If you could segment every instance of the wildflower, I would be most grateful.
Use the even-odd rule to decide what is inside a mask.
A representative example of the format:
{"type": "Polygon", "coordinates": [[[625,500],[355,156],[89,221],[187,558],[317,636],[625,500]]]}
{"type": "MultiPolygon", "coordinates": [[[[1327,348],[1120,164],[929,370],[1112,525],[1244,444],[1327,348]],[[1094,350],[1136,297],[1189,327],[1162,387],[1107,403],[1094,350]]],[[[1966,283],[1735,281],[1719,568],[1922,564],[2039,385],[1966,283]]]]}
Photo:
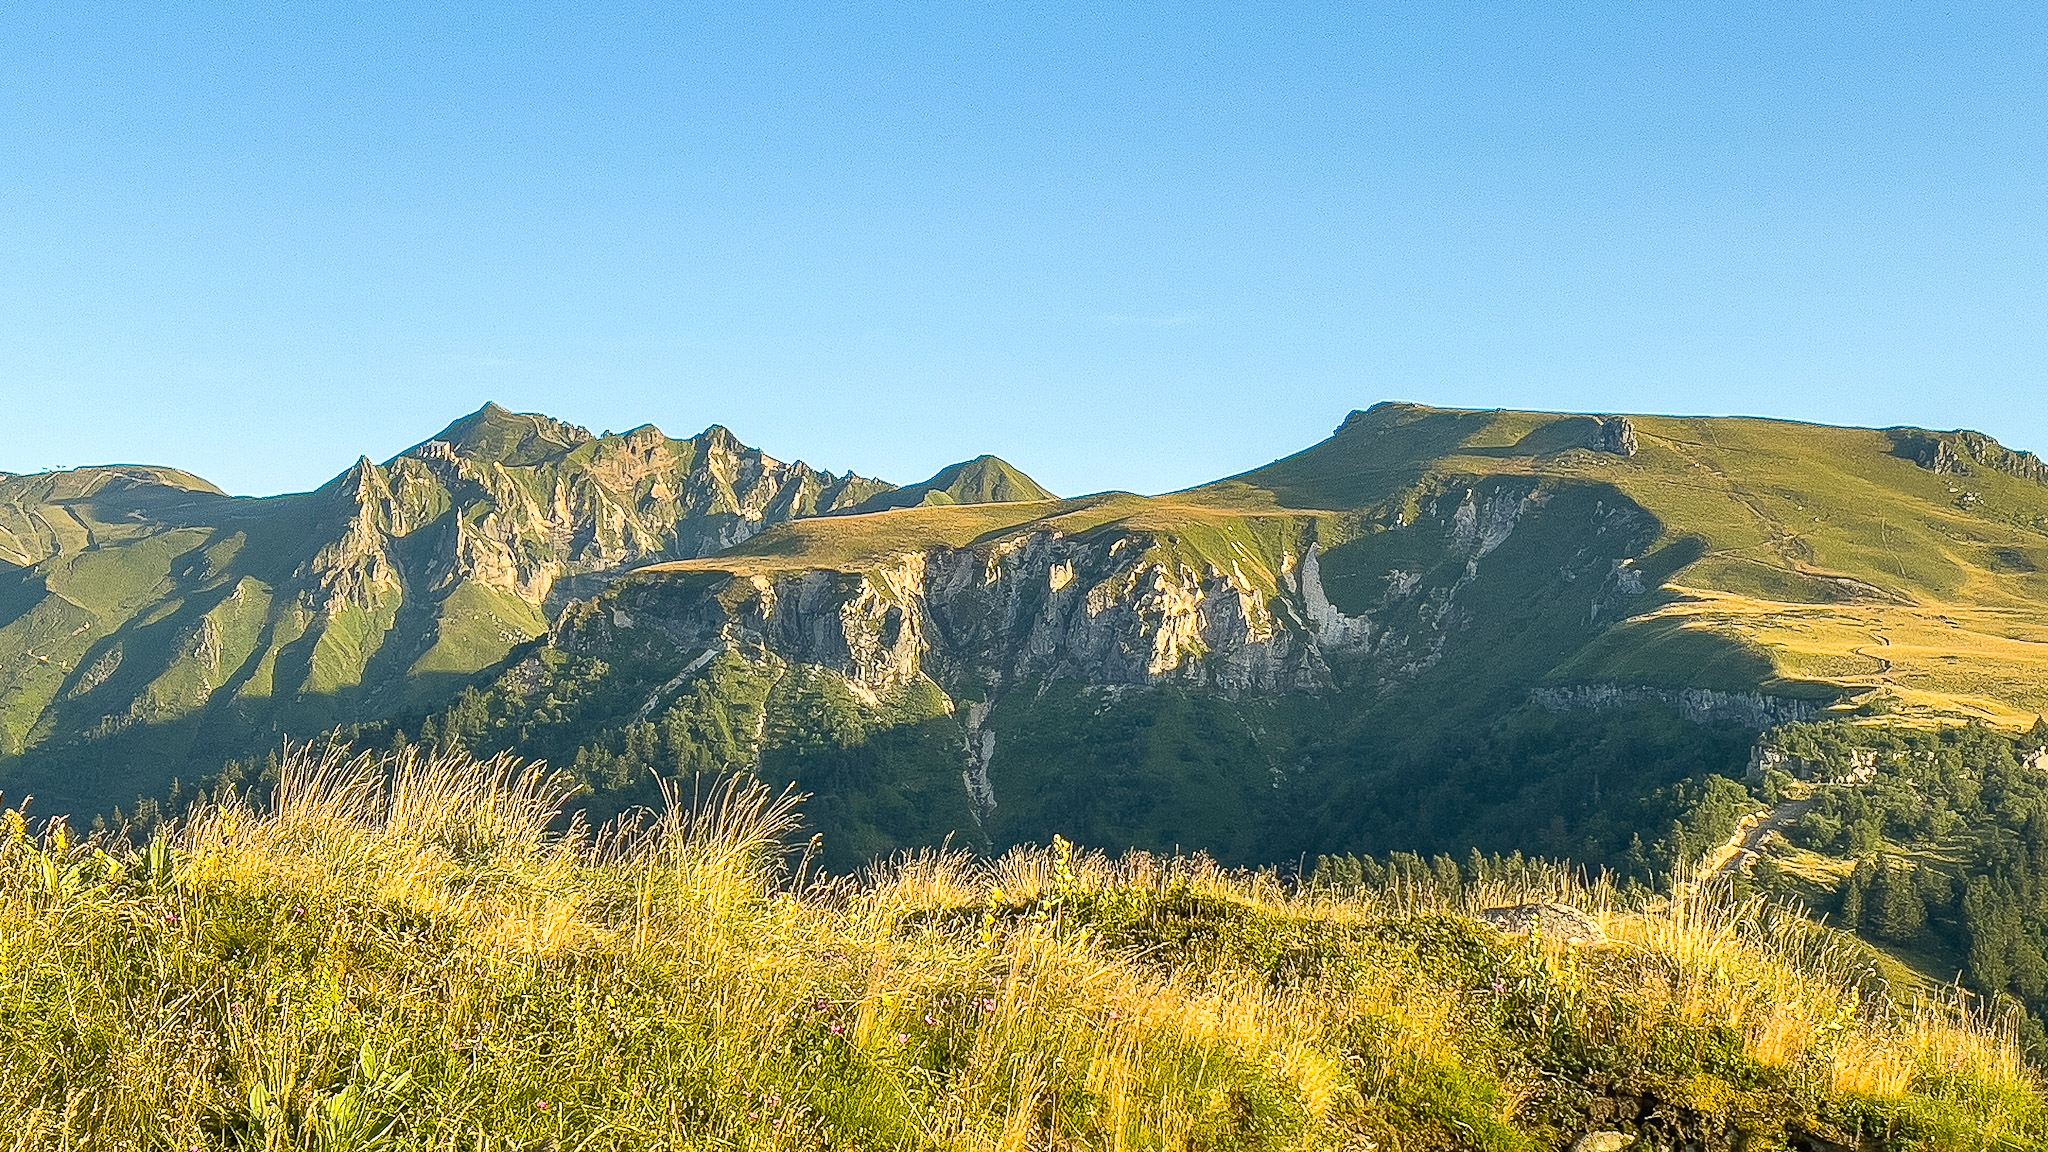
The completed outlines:
{"type": "Polygon", "coordinates": [[[830,1031],[834,1034],[842,1034],[844,1031],[844,1025],[835,1021],[830,1027],[830,1031]]]}
{"type": "Polygon", "coordinates": [[[548,1111],[550,1106],[548,1102],[543,1100],[536,1102],[536,1108],[543,1112],[548,1111]]]}
{"type": "Polygon", "coordinates": [[[165,921],[167,925],[176,926],[180,922],[177,913],[173,912],[165,912],[165,921]]]}
{"type": "Polygon", "coordinates": [[[897,1043],[900,1045],[907,1044],[909,1038],[907,1034],[903,1033],[897,1033],[897,1043]]]}
{"type": "Polygon", "coordinates": [[[934,1015],[927,1013],[924,1017],[924,1023],[927,1027],[936,1026],[937,1021],[934,1015]]]}
{"type": "Polygon", "coordinates": [[[1499,978],[1495,978],[1490,985],[1492,992],[1496,995],[1505,994],[1506,988],[1504,981],[1499,978]]]}

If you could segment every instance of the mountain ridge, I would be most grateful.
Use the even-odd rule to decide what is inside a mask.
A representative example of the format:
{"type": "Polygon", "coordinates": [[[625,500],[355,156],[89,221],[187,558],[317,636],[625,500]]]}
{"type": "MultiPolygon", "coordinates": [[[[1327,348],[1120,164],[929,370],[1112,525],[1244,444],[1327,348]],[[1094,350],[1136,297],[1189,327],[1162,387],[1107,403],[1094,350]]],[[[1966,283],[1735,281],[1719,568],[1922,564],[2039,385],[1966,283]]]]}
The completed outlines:
{"type": "Polygon", "coordinates": [[[604,437],[555,419],[487,405],[381,464],[364,457],[312,492],[233,498],[193,474],[147,465],[104,466],[0,479],[0,781],[26,756],[48,764],[29,773],[49,800],[104,806],[107,787],[152,791],[170,778],[163,765],[192,769],[293,733],[315,731],[438,700],[518,647],[543,638],[560,606],[641,562],[715,552],[780,521],[845,508],[894,486],[769,457],[715,424],[693,437],[672,440],[651,425],[604,437]]]}
{"type": "Polygon", "coordinates": [[[994,456],[966,460],[908,488],[768,458],[718,425],[679,441],[650,426],[607,435],[489,404],[382,464],[364,459],[310,494],[232,499],[173,469],[50,474],[0,502],[1,544],[36,562],[0,571],[0,768],[59,803],[103,807],[225,758],[254,756],[288,730],[418,739],[425,719],[469,742],[585,765],[600,808],[686,767],[778,771],[849,802],[865,789],[916,797],[923,816],[848,816],[846,840],[884,850],[953,831],[987,844],[1044,838],[1065,813],[1092,811],[1084,773],[1139,789],[1096,840],[1173,845],[1171,824],[1237,858],[1344,847],[1361,765],[1402,747],[1420,764],[1442,753],[1441,729],[1482,731],[1521,708],[1588,698],[1679,707],[1682,693],[1756,694],[1843,713],[1883,696],[1893,714],[2028,726],[2042,706],[2033,606],[2048,603],[2048,495],[2020,454],[1978,435],[1747,419],[1460,410],[1389,401],[1349,413],[1326,440],[1268,465],[1177,493],[1056,498],[994,456]],[[675,722],[656,754],[631,731],[675,722]],[[800,733],[830,714],[823,742],[800,754],[800,733]],[[1151,731],[1135,744],[1090,728],[1104,723],[1151,731]],[[1216,796],[1248,819],[1215,824],[1216,796]],[[840,757],[825,776],[805,756],[840,757]]]}

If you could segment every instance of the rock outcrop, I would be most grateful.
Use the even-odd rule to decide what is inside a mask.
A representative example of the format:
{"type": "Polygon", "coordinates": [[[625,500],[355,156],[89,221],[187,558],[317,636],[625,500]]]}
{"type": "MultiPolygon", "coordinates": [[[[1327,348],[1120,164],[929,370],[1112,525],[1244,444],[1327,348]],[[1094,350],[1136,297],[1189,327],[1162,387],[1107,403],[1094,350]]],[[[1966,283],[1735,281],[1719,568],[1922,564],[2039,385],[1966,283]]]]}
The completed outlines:
{"type": "Polygon", "coordinates": [[[1539,687],[1530,692],[1531,702],[1551,711],[1630,708],[1646,703],[1665,704],[1674,707],[1687,719],[1696,723],[1730,722],[1759,730],[1814,720],[1830,702],[1826,701],[1770,695],[1760,692],[1732,692],[1707,689],[1677,689],[1609,684],[1581,684],[1539,687]]]}
{"type": "Polygon", "coordinates": [[[444,589],[469,579],[537,606],[557,607],[573,595],[590,595],[619,572],[648,563],[706,555],[734,545],[777,523],[847,507],[890,486],[862,477],[819,472],[800,462],[786,464],[742,443],[720,425],[686,440],[671,440],[649,425],[603,439],[555,421],[540,426],[557,452],[541,453],[523,444],[507,452],[504,435],[482,434],[475,426],[486,415],[501,424],[544,419],[486,410],[400,456],[386,467],[401,504],[419,509],[411,520],[422,521],[429,512],[450,512],[451,525],[429,562],[428,588],[444,589]]]}
{"type": "MultiPolygon", "coordinates": [[[[871,697],[926,674],[944,685],[1004,687],[1032,678],[1071,678],[1094,684],[1129,686],[1181,680],[1231,693],[1314,690],[1328,681],[1327,649],[1362,645],[1371,635],[1366,620],[1347,630],[1342,615],[1323,603],[1329,638],[1275,621],[1274,595],[1239,572],[1203,571],[1157,558],[1140,537],[1078,538],[1041,530],[976,548],[909,553],[886,565],[855,573],[815,570],[772,576],[693,573],[636,578],[607,598],[608,612],[566,616],[557,643],[570,648],[603,648],[604,638],[588,634],[627,623],[659,630],[678,646],[693,651],[714,647],[832,669],[871,697]]],[[[1301,619],[1298,591],[1281,593],[1282,611],[1301,619]]]]}
{"type": "Polygon", "coordinates": [[[1550,902],[1521,904],[1483,909],[1474,914],[1476,919],[1509,935],[1534,935],[1566,943],[1582,945],[1605,943],[1606,937],[1598,920],[1586,912],[1566,904],[1550,902]]]}
{"type": "Polygon", "coordinates": [[[1638,441],[1635,427],[1627,418],[1618,416],[1599,419],[1600,438],[1598,444],[1598,450],[1625,457],[1633,457],[1638,450],[1638,441]]]}
{"type": "Polygon", "coordinates": [[[1907,428],[1887,430],[1897,455],[1940,475],[1969,476],[1977,467],[2048,485],[2048,465],[2032,453],[2008,449],[1992,437],[1974,431],[1936,432],[1907,428]]]}
{"type": "MultiPolygon", "coordinates": [[[[553,642],[569,650],[601,655],[621,627],[654,628],[685,653],[716,650],[833,670],[871,700],[922,675],[967,698],[983,699],[1025,682],[1060,680],[1113,689],[1170,683],[1237,696],[1318,693],[1349,684],[1391,686],[1411,681],[1436,665],[1462,634],[1496,625],[1466,599],[1489,572],[1506,587],[1525,581],[1526,556],[1501,561],[1520,525],[1551,500],[1542,485],[1518,480],[1449,490],[1418,504],[1413,520],[1332,545],[1320,537],[1328,523],[1310,518],[1282,519],[1210,553],[1191,555],[1187,543],[1157,532],[1115,525],[1072,534],[1041,524],[963,547],[935,547],[842,568],[780,568],[733,559],[650,570],[623,583],[588,611],[566,613],[553,642]],[[1344,603],[1331,590],[1331,556],[1343,559],[1344,603]],[[1375,568],[1380,550],[1395,559],[1375,568]]],[[[1540,578],[1583,598],[1610,596],[1631,572],[1613,555],[1645,545],[1650,527],[1591,500],[1567,514],[1579,534],[1546,532],[1544,546],[1568,550],[1540,578]]],[[[1552,610],[1543,597],[1530,610],[1552,610]]]]}
{"type": "Polygon", "coordinates": [[[603,437],[564,422],[489,405],[382,465],[365,457],[315,492],[251,500],[229,498],[201,480],[169,469],[126,465],[0,478],[0,574],[35,571],[23,616],[0,621],[29,636],[12,668],[0,654],[0,757],[26,749],[22,736],[46,730],[92,740],[142,721],[167,723],[225,702],[282,730],[308,731],[387,710],[412,698],[420,678],[470,676],[547,632],[551,620],[574,596],[592,596],[623,572],[649,563],[708,555],[783,522],[850,507],[892,486],[773,459],[717,425],[690,439],[670,439],[651,426],[603,437]],[[169,639],[139,642],[135,630],[169,639]]]}

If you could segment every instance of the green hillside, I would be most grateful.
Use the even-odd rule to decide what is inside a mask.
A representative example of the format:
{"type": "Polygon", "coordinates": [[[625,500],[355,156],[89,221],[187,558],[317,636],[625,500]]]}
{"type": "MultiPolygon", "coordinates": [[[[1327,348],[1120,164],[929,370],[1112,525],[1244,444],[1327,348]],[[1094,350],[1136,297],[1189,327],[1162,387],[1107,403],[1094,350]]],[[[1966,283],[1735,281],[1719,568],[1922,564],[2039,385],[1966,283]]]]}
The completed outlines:
{"type": "Polygon", "coordinates": [[[1845,919],[1891,979],[2006,998],[2031,1053],[2048,1057],[2048,932],[2035,913],[2048,860],[2039,786],[2048,692],[2048,468],[1975,433],[1840,428],[1764,420],[1458,411],[1388,403],[1350,415],[1328,440],[1262,468],[1179,493],[1057,499],[990,456],[904,489],[773,461],[716,427],[685,441],[645,428],[614,436],[488,407],[384,465],[365,461],[312,494],[236,500],[170,469],[113,467],[0,481],[0,787],[51,810],[155,820],[203,789],[274,783],[273,751],[287,734],[328,734],[366,747],[525,755],[561,767],[594,822],[735,772],[804,791],[815,864],[844,874],[898,850],[946,844],[989,855],[1059,837],[1103,851],[1203,851],[1230,865],[1326,859],[1367,874],[1392,853],[1448,861],[1522,853],[1604,870],[1635,895],[1683,884],[1701,860],[1845,919]],[[1826,767],[1788,778],[1774,755],[1826,767]]]}
{"type": "MultiPolygon", "coordinates": [[[[1353,415],[1330,441],[1214,487],[1223,492],[1247,489],[1294,508],[1372,507],[1382,515],[1409,515],[1416,500],[1461,484],[1526,476],[1559,487],[1607,486],[1661,526],[1657,547],[1699,553],[1665,580],[1667,602],[1641,613],[1556,673],[1565,680],[1677,683],[1685,677],[1662,658],[1686,633],[1710,635],[1764,656],[1776,681],[1857,693],[1886,688],[1918,708],[2024,726],[2048,705],[2048,612],[2048,494],[2038,462],[1974,434],[1844,428],[1754,419],[1627,416],[1632,449],[1626,456],[1601,444],[1616,419],[1513,412],[1462,412],[1389,404],[1353,415]]],[[[1331,575],[1334,590],[1367,574],[1331,575]]]]}
{"type": "Polygon", "coordinates": [[[928,480],[874,496],[850,511],[871,512],[922,506],[1049,501],[1057,498],[1023,473],[997,457],[985,455],[943,468],[928,480]]]}
{"type": "Polygon", "coordinates": [[[650,426],[604,437],[548,418],[487,406],[381,466],[365,459],[315,492],[259,499],[230,499],[200,479],[169,469],[125,465],[0,479],[0,788],[33,792],[54,809],[100,810],[216,773],[224,760],[272,747],[282,737],[443,703],[464,685],[543,636],[561,605],[639,564],[712,552],[780,521],[853,506],[890,486],[773,460],[716,426],[691,439],[672,440],[650,426]]]}
{"type": "Polygon", "coordinates": [[[1351,415],[1327,441],[1263,468],[1180,493],[1055,499],[993,456],[967,462],[904,490],[772,461],[716,427],[685,441],[645,428],[607,437],[490,405],[382,466],[366,461],[313,494],[235,501],[168,469],[109,469],[6,481],[0,543],[16,561],[0,572],[0,773],[54,805],[97,811],[261,757],[283,734],[329,731],[515,751],[576,767],[597,813],[648,800],[659,779],[713,770],[765,771],[805,785],[835,865],[948,836],[992,849],[1066,833],[1107,849],[1201,847],[1244,862],[1388,849],[1534,851],[1656,876],[1719,824],[1760,728],[1823,713],[1882,712],[1888,725],[1977,717],[2021,731],[2042,707],[2048,496],[2040,463],[1975,434],[1838,428],[1761,420],[1460,411],[1387,403],[1351,415]]]}
{"type": "Polygon", "coordinates": [[[1238,566],[1268,590],[1288,555],[1319,539],[1327,594],[1338,608],[1365,612],[1393,566],[1432,564],[1435,542],[1398,532],[1436,501],[1525,484],[1546,502],[1585,503],[1589,517],[1634,518],[1652,532],[1640,557],[1623,557],[1644,594],[1613,630],[1529,655],[1553,681],[1768,690],[1801,697],[1852,698],[1882,689],[1914,710],[2025,727],[2048,702],[2048,612],[2048,490],[2029,458],[1972,435],[1850,429],[1751,419],[1609,418],[1510,412],[1457,412],[1388,403],[1353,415],[1330,440],[1265,468],[1184,493],[1151,498],[1112,495],[1050,505],[917,512],[903,517],[794,524],[678,570],[749,572],[876,568],[921,547],[963,548],[1004,533],[1124,531],[1191,565],[1238,566]],[[1627,430],[1627,454],[1603,447],[1608,428],[1627,430]],[[1915,456],[1948,451],[1938,472],[1915,456]]]}
{"type": "Polygon", "coordinates": [[[818,793],[811,815],[833,867],[853,867],[872,853],[945,839],[993,850],[1063,834],[1106,849],[1199,847],[1243,863],[1354,851],[1525,851],[1570,858],[1655,882],[1758,803],[1741,782],[1760,729],[1833,713],[1898,725],[1983,718],[2022,730],[2040,699],[2036,671],[2048,492],[2031,460],[1974,435],[1846,429],[1783,422],[1447,411],[1389,403],[1352,415],[1327,442],[1256,471],[1178,494],[905,509],[792,521],[709,557],[645,566],[559,628],[550,648],[432,724],[434,738],[575,764],[596,812],[647,800],[662,775],[755,770],[818,793]],[[1296,665],[1258,682],[1229,679],[1265,636],[1294,639],[1296,665]],[[1048,656],[1096,619],[1131,628],[1085,658],[1048,656]],[[890,647],[903,672],[864,684],[854,641],[890,647]],[[1047,632],[1063,596],[1086,591],[1090,607],[1047,632]],[[975,800],[958,782],[979,769],[989,794],[975,800]],[[858,615],[869,632],[820,645],[858,615]],[[972,753],[989,732],[995,750],[977,770],[972,753]],[[1022,568],[1036,549],[1065,557],[1022,568]]]}

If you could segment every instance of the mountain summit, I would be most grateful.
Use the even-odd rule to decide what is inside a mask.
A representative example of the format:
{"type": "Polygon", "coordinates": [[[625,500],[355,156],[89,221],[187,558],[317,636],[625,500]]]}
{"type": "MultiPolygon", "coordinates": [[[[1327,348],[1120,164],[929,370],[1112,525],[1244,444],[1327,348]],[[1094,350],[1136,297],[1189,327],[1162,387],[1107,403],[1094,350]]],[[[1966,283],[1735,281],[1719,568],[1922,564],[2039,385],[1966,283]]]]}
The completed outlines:
{"type": "MultiPolygon", "coordinates": [[[[455,421],[428,442],[446,443],[458,455],[471,460],[495,462],[512,466],[529,466],[564,454],[597,439],[587,429],[538,414],[513,412],[489,401],[481,409],[455,421]]],[[[415,455],[424,444],[407,452],[415,455]]]]}

